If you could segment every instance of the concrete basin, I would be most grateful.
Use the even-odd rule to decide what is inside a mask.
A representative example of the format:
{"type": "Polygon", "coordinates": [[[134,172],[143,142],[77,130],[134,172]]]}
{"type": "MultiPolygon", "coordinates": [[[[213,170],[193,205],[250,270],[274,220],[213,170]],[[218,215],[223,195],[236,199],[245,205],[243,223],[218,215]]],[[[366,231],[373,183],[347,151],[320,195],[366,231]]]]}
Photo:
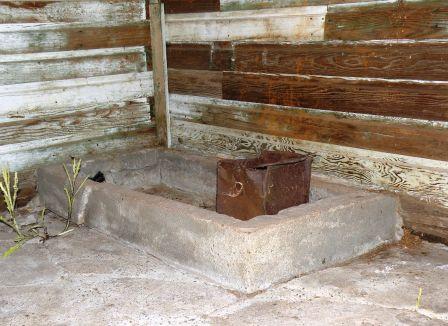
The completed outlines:
{"type": "MultiPolygon", "coordinates": [[[[76,203],[72,222],[87,225],[135,244],[164,261],[201,274],[225,287],[247,293],[251,293],[265,289],[274,284],[346,261],[365,253],[385,243],[397,241],[401,236],[401,220],[397,213],[395,198],[383,194],[368,192],[328,182],[313,176],[310,203],[284,210],[273,216],[259,216],[247,221],[242,221],[214,212],[216,192],[216,158],[202,156],[187,152],[161,149],[151,149],[129,154],[124,154],[109,160],[93,159],[84,162],[83,174],[92,175],[101,170],[106,178],[106,183],[87,182],[76,203]]],[[[66,179],[61,166],[47,166],[38,170],[38,192],[47,208],[60,216],[66,216],[66,202],[62,190],[66,179]]]]}

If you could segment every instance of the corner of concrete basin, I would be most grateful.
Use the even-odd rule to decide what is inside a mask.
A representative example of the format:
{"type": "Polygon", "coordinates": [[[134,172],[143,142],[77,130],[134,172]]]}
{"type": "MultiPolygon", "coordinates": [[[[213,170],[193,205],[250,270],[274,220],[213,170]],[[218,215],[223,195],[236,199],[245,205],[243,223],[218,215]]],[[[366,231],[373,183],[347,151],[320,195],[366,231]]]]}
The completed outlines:
{"type": "Polygon", "coordinates": [[[247,234],[244,242],[240,244],[241,253],[239,266],[245,276],[241,279],[239,291],[250,293],[265,289],[276,283],[288,280],[299,275],[322,269],[348,260],[366,253],[383,244],[397,241],[402,237],[401,220],[397,213],[397,205],[395,197],[372,193],[365,193],[361,192],[325,199],[311,204],[290,208],[280,212],[277,216],[266,217],[262,216],[247,222],[252,227],[262,222],[263,226],[247,234]]]}
{"type": "MultiPolygon", "coordinates": [[[[38,195],[45,208],[62,217],[67,217],[67,199],[64,190],[66,183],[66,175],[61,165],[51,165],[37,169],[37,181],[38,195]]],[[[77,196],[74,204],[71,221],[78,225],[83,224],[88,204],[96,183],[89,180],[87,180],[77,196]]]]}

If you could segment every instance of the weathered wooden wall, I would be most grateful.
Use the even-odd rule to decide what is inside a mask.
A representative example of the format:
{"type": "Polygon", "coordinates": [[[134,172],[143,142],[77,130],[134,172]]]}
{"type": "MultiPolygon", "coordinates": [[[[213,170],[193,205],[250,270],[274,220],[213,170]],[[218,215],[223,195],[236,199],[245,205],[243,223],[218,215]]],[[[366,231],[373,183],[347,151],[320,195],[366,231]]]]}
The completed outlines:
{"type": "Polygon", "coordinates": [[[153,93],[152,73],[146,50],[150,47],[149,21],[144,0],[80,0],[66,1],[44,0],[40,1],[0,1],[0,166],[8,165],[12,170],[20,171],[22,181],[20,199],[25,201],[35,191],[34,168],[40,164],[66,160],[71,156],[81,156],[92,153],[103,153],[152,146],[155,140],[150,115],[149,99],[153,93]]]}
{"type": "Polygon", "coordinates": [[[394,0],[390,1],[356,0],[220,0],[220,10],[211,11],[218,1],[202,1],[202,7],[191,5],[191,12],[167,16],[168,57],[172,121],[172,138],[176,146],[224,154],[238,155],[267,148],[274,148],[308,152],[315,155],[314,172],[366,187],[396,193],[401,203],[400,209],[407,225],[416,230],[448,239],[448,2],[444,0],[394,0]]]}
{"type": "MultiPolygon", "coordinates": [[[[315,154],[314,172],[368,188],[398,194],[406,224],[416,230],[448,239],[448,2],[443,0],[165,0],[171,117],[172,140],[175,146],[222,154],[240,155],[271,147],[315,154]]],[[[0,162],[24,172],[25,179],[32,185],[32,170],[36,165],[77,155],[151,146],[155,139],[149,116],[152,89],[148,0],[44,0],[40,1],[0,1],[0,162]]],[[[33,192],[32,186],[24,189],[23,196],[33,192]]]]}

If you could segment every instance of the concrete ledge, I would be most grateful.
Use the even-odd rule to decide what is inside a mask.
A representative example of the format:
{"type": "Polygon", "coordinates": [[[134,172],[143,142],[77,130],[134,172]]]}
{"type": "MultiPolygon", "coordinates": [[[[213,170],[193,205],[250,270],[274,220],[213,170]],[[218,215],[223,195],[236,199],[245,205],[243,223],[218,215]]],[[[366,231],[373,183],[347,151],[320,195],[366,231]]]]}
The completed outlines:
{"type": "MultiPolygon", "coordinates": [[[[364,192],[318,181],[314,183],[315,202],[285,210],[274,216],[260,216],[248,221],[242,221],[197,207],[168,199],[138,192],[123,186],[106,183],[100,184],[88,181],[76,208],[76,220],[140,246],[154,255],[166,261],[200,273],[229,288],[248,293],[265,289],[273,284],[290,279],[298,275],[321,269],[347,260],[367,252],[384,243],[398,240],[401,236],[401,221],[397,215],[395,199],[386,195],[364,192]]],[[[214,161],[200,158],[188,161],[188,154],[170,151],[167,155],[158,153],[159,164],[152,165],[152,169],[162,168],[160,181],[165,179],[179,187],[187,187],[192,183],[195,191],[203,192],[212,185],[201,187],[201,178],[211,178],[214,161]],[[192,168],[196,171],[194,180],[188,175],[192,168]],[[172,177],[183,173],[188,174],[178,179],[172,177]],[[170,174],[171,169],[176,170],[175,174],[170,174]]],[[[64,197],[60,196],[64,178],[53,167],[39,169],[38,177],[39,192],[49,209],[60,215],[64,214],[64,197]]],[[[141,170],[148,170],[148,164],[141,164],[135,169],[117,168],[114,175],[128,171],[127,183],[135,177],[140,178],[141,170]]]]}

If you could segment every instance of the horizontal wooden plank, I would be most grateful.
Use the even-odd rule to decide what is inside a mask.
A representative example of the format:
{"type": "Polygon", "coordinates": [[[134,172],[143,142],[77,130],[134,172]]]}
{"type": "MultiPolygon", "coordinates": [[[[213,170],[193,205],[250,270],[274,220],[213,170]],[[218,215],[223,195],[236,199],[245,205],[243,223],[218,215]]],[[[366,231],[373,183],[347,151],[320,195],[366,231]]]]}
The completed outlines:
{"type": "Polygon", "coordinates": [[[424,159],[347,147],[274,136],[227,128],[217,127],[173,119],[172,124],[173,146],[179,148],[193,149],[211,154],[229,155],[239,157],[258,152],[264,149],[293,151],[311,153],[315,156],[313,164],[313,171],[319,175],[328,176],[353,185],[362,185],[367,188],[400,193],[438,205],[444,208],[448,208],[448,170],[445,162],[424,159]]]}
{"type": "Polygon", "coordinates": [[[148,20],[139,22],[121,23],[53,23],[31,24],[6,24],[0,25],[0,54],[33,53],[39,52],[62,51],[104,48],[129,47],[138,46],[150,46],[150,33],[148,20]]]}
{"type": "Polygon", "coordinates": [[[223,41],[231,41],[248,39],[257,40],[287,40],[291,41],[300,40],[323,40],[323,27],[327,6],[315,6],[313,7],[305,7],[278,9],[255,10],[211,13],[183,14],[167,15],[167,41],[172,42],[200,42],[223,41]]]}
{"type": "Polygon", "coordinates": [[[211,43],[182,43],[180,44],[172,43],[167,45],[167,63],[169,68],[178,69],[210,70],[210,66],[212,57],[212,47],[211,43]]]}
{"type": "Polygon", "coordinates": [[[44,112],[50,110],[56,114],[59,112],[67,112],[68,108],[72,110],[78,110],[81,108],[104,103],[111,103],[132,100],[136,98],[149,97],[153,95],[153,91],[152,72],[143,72],[141,73],[135,73],[106,76],[83,78],[64,80],[39,82],[0,86],[0,122],[7,121],[12,118],[29,118],[38,116],[44,112]]]}
{"type": "Polygon", "coordinates": [[[274,8],[294,7],[299,6],[325,5],[334,4],[349,3],[364,2],[368,2],[379,1],[377,0],[221,0],[221,11],[248,10],[274,8]]]}
{"type": "Polygon", "coordinates": [[[95,50],[84,50],[57,52],[39,53],[35,53],[19,55],[0,55],[0,85],[56,80],[71,79],[75,78],[122,74],[134,72],[142,72],[146,70],[146,56],[143,47],[134,47],[132,48],[119,48],[95,50]]]}
{"type": "Polygon", "coordinates": [[[192,70],[188,70],[168,69],[168,75],[169,89],[170,93],[205,96],[216,98],[222,98],[222,77],[223,73],[220,71],[192,70]]]}
{"type": "Polygon", "coordinates": [[[164,0],[163,2],[165,5],[165,13],[169,14],[180,13],[188,13],[207,12],[220,11],[220,0],[164,0]]]}
{"type": "Polygon", "coordinates": [[[445,0],[395,0],[393,1],[383,1],[368,3],[362,3],[350,5],[339,5],[329,6],[329,10],[326,18],[325,27],[325,40],[361,40],[384,39],[399,39],[448,38],[448,2],[445,0]]]}
{"type": "Polygon", "coordinates": [[[46,139],[74,135],[78,136],[87,133],[98,131],[106,133],[133,131],[146,128],[151,124],[150,111],[150,107],[146,98],[132,101],[123,102],[100,105],[90,108],[78,110],[74,112],[69,110],[67,113],[57,114],[42,115],[29,119],[12,119],[7,122],[0,123],[0,146],[13,146],[19,143],[28,143],[32,142],[33,144],[46,143],[46,139]]]}
{"type": "Polygon", "coordinates": [[[167,45],[167,51],[168,67],[175,69],[204,70],[220,71],[227,70],[231,70],[233,50],[231,42],[210,42],[206,43],[171,43],[167,45]]]}
{"type": "Polygon", "coordinates": [[[94,0],[46,0],[32,1],[0,1],[0,24],[9,23],[34,23],[57,22],[100,22],[140,20],[145,18],[145,13],[144,2],[141,0],[94,0]]]}
{"type": "Polygon", "coordinates": [[[197,122],[208,125],[230,128],[304,140],[361,148],[406,155],[448,161],[448,123],[433,123],[426,121],[380,117],[371,115],[353,114],[297,108],[201,98],[189,96],[180,96],[172,95],[171,99],[170,108],[173,117],[181,120],[197,122]]]}
{"type": "Polygon", "coordinates": [[[31,143],[13,147],[0,146],[0,166],[9,166],[12,171],[20,171],[35,168],[40,165],[52,164],[58,162],[67,161],[72,157],[81,157],[98,154],[104,155],[113,152],[129,150],[136,150],[156,146],[155,129],[151,125],[147,128],[134,131],[119,132],[111,134],[100,132],[94,132],[77,136],[70,136],[47,139],[46,143],[39,147],[31,143]]]}
{"type": "Polygon", "coordinates": [[[234,60],[235,70],[245,72],[253,72],[322,75],[338,76],[369,77],[448,81],[448,40],[426,40],[422,41],[346,42],[334,42],[292,43],[240,43],[235,45],[234,60]]]}
{"type": "Polygon", "coordinates": [[[448,82],[416,82],[410,81],[339,77],[332,77],[301,75],[286,75],[224,72],[223,79],[223,98],[233,100],[290,106],[294,106],[326,110],[363,113],[388,116],[435,120],[448,121],[448,82]]]}

